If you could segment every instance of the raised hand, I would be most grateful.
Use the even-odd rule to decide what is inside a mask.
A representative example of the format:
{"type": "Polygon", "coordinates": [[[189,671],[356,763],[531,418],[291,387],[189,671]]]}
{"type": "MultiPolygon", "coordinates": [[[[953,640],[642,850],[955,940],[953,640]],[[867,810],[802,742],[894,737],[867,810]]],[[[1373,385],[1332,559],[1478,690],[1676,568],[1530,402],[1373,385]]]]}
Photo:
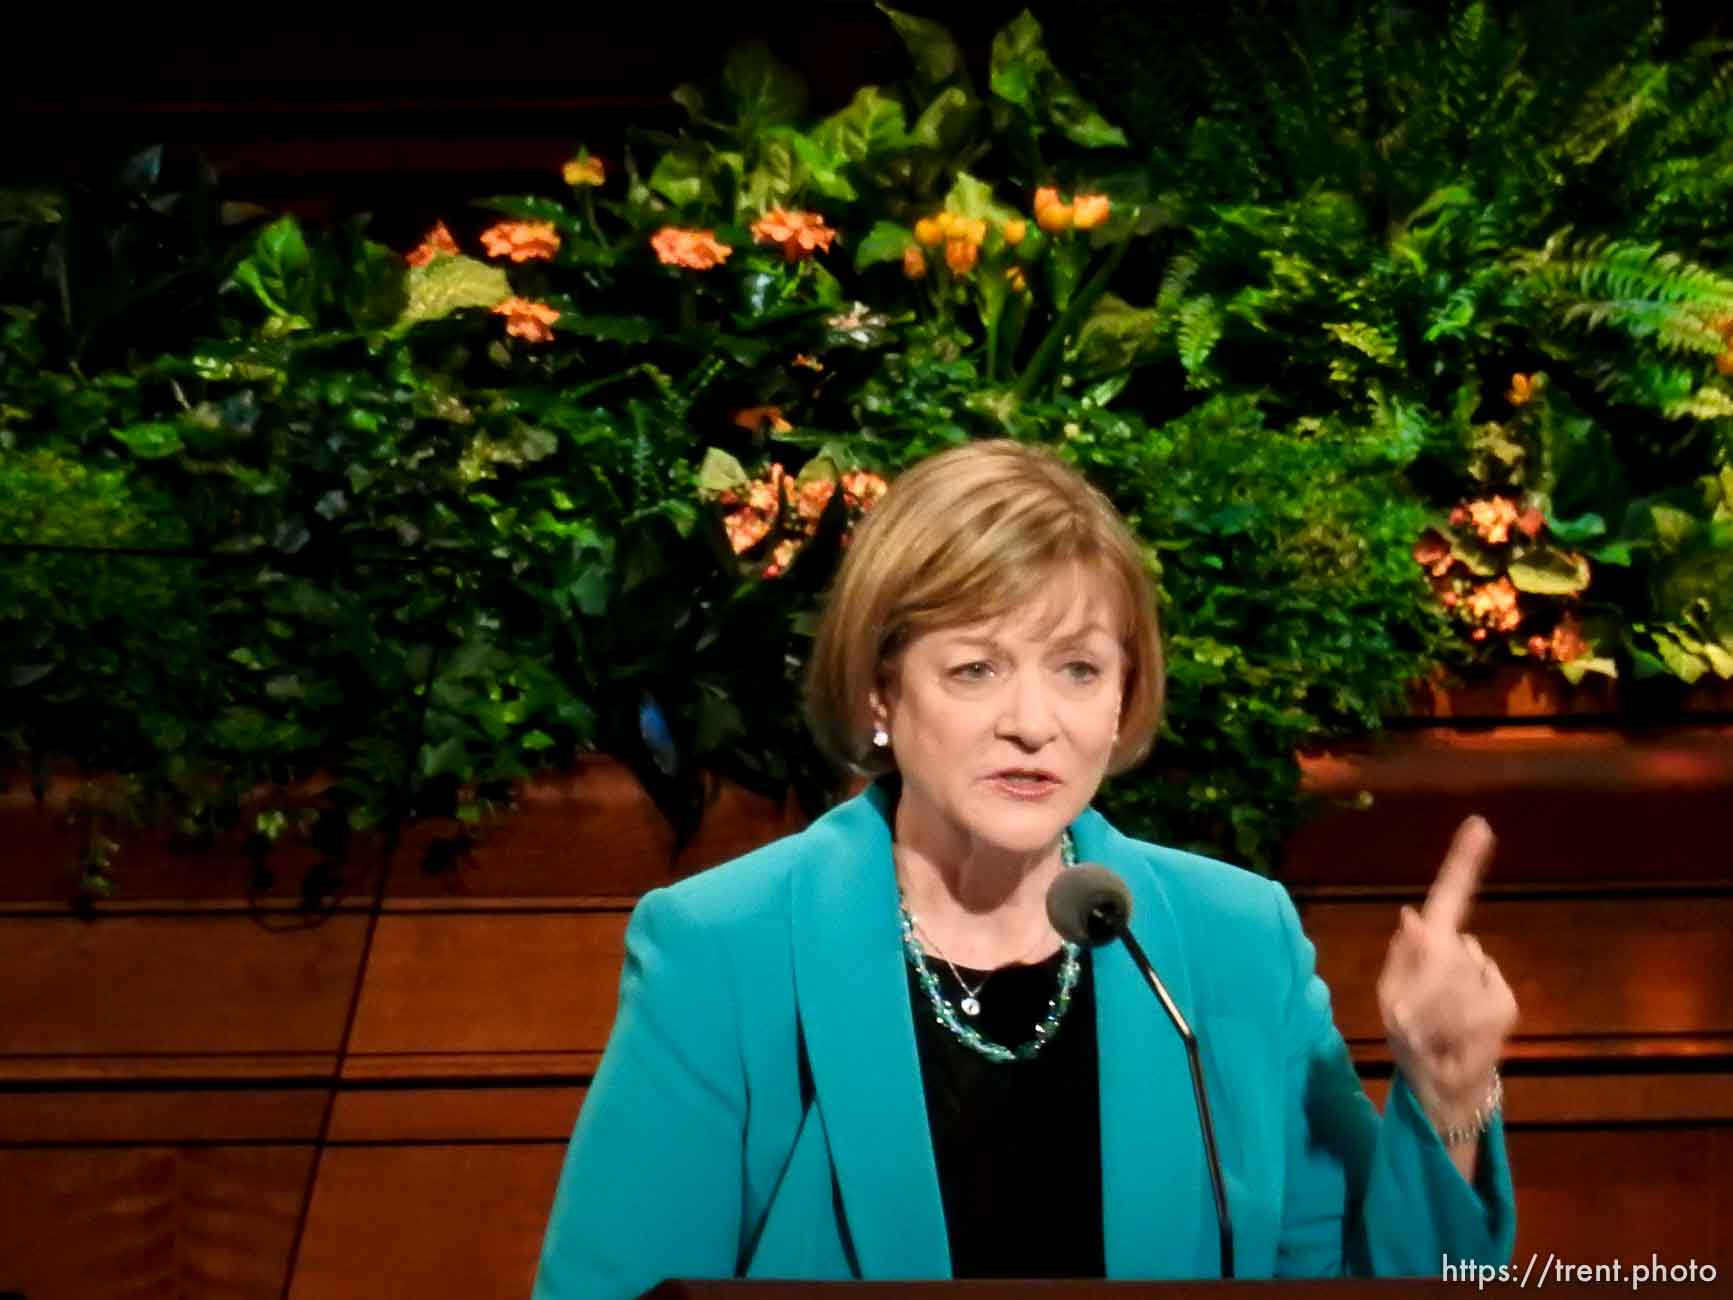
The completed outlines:
{"type": "Polygon", "coordinates": [[[1462,931],[1495,840],[1486,820],[1474,815],[1461,824],[1420,911],[1404,906],[1377,987],[1379,1006],[1394,1061],[1440,1132],[1470,1123],[1488,1095],[1510,1030],[1518,1017],[1515,998],[1498,969],[1473,936],[1462,931]]]}

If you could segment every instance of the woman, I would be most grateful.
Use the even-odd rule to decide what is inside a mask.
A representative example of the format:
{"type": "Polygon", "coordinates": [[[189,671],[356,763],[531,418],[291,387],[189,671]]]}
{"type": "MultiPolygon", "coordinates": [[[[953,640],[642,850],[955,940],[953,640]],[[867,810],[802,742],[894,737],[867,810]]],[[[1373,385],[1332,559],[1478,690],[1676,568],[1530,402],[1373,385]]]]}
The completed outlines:
{"type": "Polygon", "coordinates": [[[896,1278],[1033,1275],[1168,1278],[1218,1275],[1217,1220],[1183,1045],[1121,944],[1085,951],[1062,943],[1045,911],[1046,889],[1073,860],[1116,871],[1133,893],[1132,927],[1200,1039],[1241,1277],[1365,1272],[1436,1275],[1442,1259],[1505,1263],[1515,1230],[1495,1068],[1516,1007],[1496,968],[1459,929],[1491,836],[1477,819],[1465,825],[1422,911],[1404,910],[1377,990],[1398,1069],[1382,1118],[1362,1092],[1290,900],[1280,886],[1226,865],[1127,838],[1087,807],[1102,779],[1146,754],[1160,718],[1162,671],[1152,593],[1136,541],[1103,498],[1051,455],[1011,442],[983,442],[941,454],[905,473],[862,526],[836,580],[808,670],[808,718],[831,753],[878,779],[804,831],[643,899],[631,920],[617,1023],[576,1127],[544,1247],[537,1297],[632,1296],[665,1277],[896,1278]]]}

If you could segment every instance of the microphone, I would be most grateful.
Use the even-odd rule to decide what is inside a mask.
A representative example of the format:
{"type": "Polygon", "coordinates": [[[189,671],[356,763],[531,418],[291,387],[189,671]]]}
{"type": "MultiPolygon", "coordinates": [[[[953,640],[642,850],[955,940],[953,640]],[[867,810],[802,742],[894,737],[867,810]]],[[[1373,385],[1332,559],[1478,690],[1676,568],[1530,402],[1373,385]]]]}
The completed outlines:
{"type": "Polygon", "coordinates": [[[1062,871],[1046,893],[1048,917],[1057,932],[1068,941],[1094,947],[1121,940],[1177,1030],[1185,1047],[1218,1218],[1222,1278],[1234,1278],[1232,1230],[1212,1118],[1207,1098],[1196,1035],[1154,969],[1129,927],[1132,905],[1131,893],[1122,879],[1107,868],[1093,864],[1084,864],[1062,871]]]}

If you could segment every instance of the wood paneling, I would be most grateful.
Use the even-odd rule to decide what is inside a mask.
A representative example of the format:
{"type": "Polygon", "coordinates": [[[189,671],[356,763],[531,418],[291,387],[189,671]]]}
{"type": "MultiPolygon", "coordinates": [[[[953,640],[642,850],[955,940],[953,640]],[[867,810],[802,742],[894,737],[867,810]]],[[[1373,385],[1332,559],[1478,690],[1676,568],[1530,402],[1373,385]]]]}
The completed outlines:
{"type": "Polygon", "coordinates": [[[314,1142],[320,1138],[330,1087],[274,1088],[214,1087],[190,1088],[130,1086],[100,1091],[69,1089],[0,1091],[0,1145],[23,1144],[236,1142],[257,1140],[314,1142]]]}
{"type": "Polygon", "coordinates": [[[1733,882],[1733,859],[1725,840],[1726,810],[1733,805],[1733,727],[1704,725],[1639,732],[1535,726],[1390,732],[1361,745],[1302,758],[1305,788],[1332,801],[1371,796],[1369,808],[1328,810],[1296,832],[1286,846],[1281,877],[1291,884],[1423,884],[1431,879],[1456,823],[1472,812],[1486,816],[1501,839],[1490,879],[1494,882],[1733,882]]]}
{"type": "Polygon", "coordinates": [[[431,1085],[394,1088],[347,1088],[338,1095],[328,1137],[335,1143],[456,1142],[540,1140],[564,1142],[570,1136],[586,1089],[580,1085],[538,1086],[468,1084],[460,1087],[431,1085]]]}
{"type": "Polygon", "coordinates": [[[4,954],[5,974],[0,980],[0,1055],[259,1052],[331,1054],[337,1051],[368,923],[364,916],[338,913],[311,925],[289,918],[262,923],[244,915],[107,916],[98,921],[40,916],[0,916],[0,954],[4,954]]]}
{"type": "Polygon", "coordinates": [[[389,881],[393,899],[482,897],[515,899],[634,898],[651,889],[744,853],[796,828],[801,822],[793,805],[759,797],[728,781],[717,785],[697,835],[676,856],[672,829],[628,769],[612,760],[586,758],[571,773],[546,775],[525,782],[518,792],[518,810],[483,826],[471,860],[456,871],[433,877],[420,868],[429,839],[463,830],[454,823],[423,822],[408,833],[389,881]]]}
{"type": "Polygon", "coordinates": [[[33,1300],[277,1300],[283,1288],[292,1241],[315,1151],[310,1145],[263,1147],[0,1149],[0,1291],[12,1290],[33,1300]]]}
{"type": "Polygon", "coordinates": [[[1550,1253],[1571,1263],[1648,1262],[1657,1254],[1664,1263],[1712,1262],[1720,1269],[1723,1295],[1733,1272],[1733,1126],[1679,1126],[1585,1127],[1519,1130],[1510,1134],[1510,1157],[1519,1184],[1518,1261],[1537,1251],[1542,1261],[1550,1253]]]}
{"type": "Polygon", "coordinates": [[[326,1149],[296,1266],[290,1300],[375,1300],[385,1296],[462,1298],[466,1300],[522,1300],[529,1292],[564,1150],[562,1141],[517,1145],[381,1146],[331,1146],[326,1149]]]}
{"type": "Polygon", "coordinates": [[[620,912],[531,914],[479,912],[456,914],[387,914],[379,920],[350,1047],[353,1056],[400,1053],[493,1053],[595,1050],[604,1045],[616,1007],[625,918],[620,912]]]}
{"type": "MultiPolygon", "coordinates": [[[[1669,897],[1579,897],[1482,898],[1467,923],[1500,966],[1520,1005],[1519,1035],[1561,1038],[1612,1035],[1733,1035],[1733,895],[1689,894],[1669,897]]],[[[1383,1035],[1375,999],[1375,985],[1396,919],[1398,902],[1387,897],[1371,901],[1316,897],[1303,900],[1303,924],[1318,949],[1319,972],[1332,989],[1337,1024],[1349,1039],[1379,1040],[1383,1035]]]]}

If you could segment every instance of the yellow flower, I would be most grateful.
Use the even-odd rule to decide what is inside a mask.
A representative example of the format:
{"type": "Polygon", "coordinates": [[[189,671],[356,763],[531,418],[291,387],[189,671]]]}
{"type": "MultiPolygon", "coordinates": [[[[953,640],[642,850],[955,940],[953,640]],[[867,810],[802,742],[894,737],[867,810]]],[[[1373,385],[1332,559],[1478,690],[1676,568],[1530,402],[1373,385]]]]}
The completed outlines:
{"type": "Polygon", "coordinates": [[[1529,402],[1540,387],[1533,376],[1514,372],[1506,396],[1511,406],[1521,406],[1529,402]]]}
{"type": "Polygon", "coordinates": [[[925,256],[917,245],[909,245],[904,249],[902,261],[904,275],[911,279],[918,279],[924,277],[927,273],[927,264],[925,256]]]}
{"type": "Polygon", "coordinates": [[[495,257],[508,257],[515,262],[550,259],[559,248],[561,241],[553,225],[547,222],[504,221],[496,224],[481,233],[480,239],[489,255],[495,257]]]}
{"type": "Polygon", "coordinates": [[[751,226],[751,231],[757,242],[781,244],[786,261],[793,261],[816,252],[827,252],[837,237],[837,231],[826,226],[823,215],[801,211],[792,211],[776,208],[768,212],[751,226]]]}
{"type": "Polygon", "coordinates": [[[605,169],[601,159],[585,152],[563,164],[562,174],[566,183],[574,187],[591,186],[601,186],[605,180],[605,169]]]}
{"type": "Polygon", "coordinates": [[[718,242],[711,230],[682,229],[666,225],[649,240],[661,263],[702,271],[711,269],[725,261],[732,252],[732,247],[718,242]]]}
{"type": "Polygon", "coordinates": [[[921,245],[932,247],[942,242],[946,233],[939,219],[932,217],[926,217],[917,221],[914,226],[914,236],[921,245]]]}
{"type": "Polygon", "coordinates": [[[1027,222],[1021,219],[1013,219],[1005,222],[1001,228],[1002,238],[1007,246],[1015,247],[1021,244],[1026,236],[1027,230],[1027,222]]]}
{"type": "Polygon", "coordinates": [[[979,245],[966,238],[953,238],[946,240],[946,263],[950,270],[956,275],[965,275],[972,271],[978,262],[979,252],[979,245]]]}
{"type": "Polygon", "coordinates": [[[492,308],[494,313],[507,317],[507,333],[533,343],[551,342],[553,336],[552,326],[560,317],[560,313],[548,305],[517,297],[511,297],[492,308]]]}
{"type": "Polygon", "coordinates": [[[425,266],[438,256],[459,254],[459,247],[442,219],[431,229],[419,246],[406,255],[406,262],[413,267],[425,266]]]}
{"type": "Polygon", "coordinates": [[[1026,292],[1028,287],[1026,277],[1022,267],[1013,265],[1006,272],[1006,278],[1012,290],[1019,293],[1026,292]]]}
{"type": "Polygon", "coordinates": [[[1111,206],[1107,196],[1098,194],[1075,195],[1072,206],[1074,210],[1073,225],[1081,231],[1096,228],[1105,222],[1110,214],[1111,206]]]}

